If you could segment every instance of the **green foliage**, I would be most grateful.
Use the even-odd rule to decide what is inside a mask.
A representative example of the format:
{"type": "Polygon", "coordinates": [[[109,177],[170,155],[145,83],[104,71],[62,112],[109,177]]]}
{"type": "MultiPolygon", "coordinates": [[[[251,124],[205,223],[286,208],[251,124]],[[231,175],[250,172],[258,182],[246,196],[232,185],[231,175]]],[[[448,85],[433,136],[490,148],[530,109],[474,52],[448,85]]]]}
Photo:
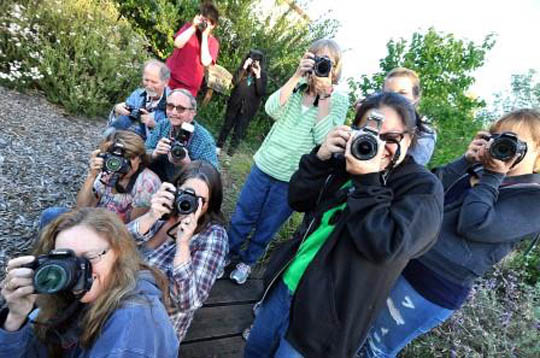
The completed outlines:
{"type": "MultiPolygon", "coordinates": [[[[215,3],[220,13],[219,25],[214,32],[220,43],[218,63],[232,73],[239,67],[242,60],[251,48],[258,48],[266,54],[268,79],[267,94],[274,92],[291,76],[298,64],[300,58],[314,40],[333,36],[338,29],[337,21],[323,17],[308,24],[300,19],[288,5],[275,6],[263,9],[261,0],[216,0],[215,3]]],[[[191,21],[198,12],[200,2],[196,0],[185,1],[165,0],[116,0],[122,15],[140,32],[146,35],[149,39],[152,53],[164,60],[171,53],[173,46],[173,35],[186,22],[191,21]],[[167,12],[167,21],[161,21],[161,14],[167,12]]],[[[210,103],[199,110],[199,117],[203,119],[203,124],[216,134],[223,120],[227,96],[215,93],[210,103]]],[[[272,123],[261,109],[251,124],[247,134],[248,141],[255,146],[259,145],[263,135],[270,129],[272,123]]]]}
{"type": "Polygon", "coordinates": [[[43,0],[38,2],[28,1],[9,1],[0,3],[0,83],[20,90],[34,88],[42,90],[50,101],[62,104],[67,110],[92,116],[105,113],[116,102],[127,95],[140,82],[140,68],[143,61],[147,58],[144,39],[133,31],[127,21],[119,19],[114,3],[108,0],[95,1],[87,0],[43,0]]]}
{"type": "Polygon", "coordinates": [[[421,80],[422,88],[422,98],[419,108],[420,112],[434,122],[437,128],[439,139],[434,157],[431,165],[439,165],[447,162],[464,152],[474,133],[483,125],[473,119],[475,111],[485,106],[484,102],[467,95],[467,91],[474,82],[473,72],[484,64],[486,54],[494,45],[494,35],[490,34],[479,44],[458,39],[451,34],[438,33],[434,28],[430,28],[426,33],[414,33],[411,40],[391,40],[387,43],[388,55],[380,61],[380,71],[371,77],[364,75],[356,85],[353,80],[348,80],[353,89],[358,89],[361,95],[365,96],[381,89],[386,74],[395,67],[407,67],[417,72],[421,80]]]}
{"type": "Polygon", "coordinates": [[[494,95],[495,98],[493,104],[490,108],[480,111],[477,115],[477,119],[489,122],[493,121],[499,118],[504,114],[518,109],[527,108],[540,108],[540,82],[535,79],[537,72],[531,68],[527,73],[521,74],[513,74],[511,77],[511,89],[506,92],[499,92],[494,95]]]}

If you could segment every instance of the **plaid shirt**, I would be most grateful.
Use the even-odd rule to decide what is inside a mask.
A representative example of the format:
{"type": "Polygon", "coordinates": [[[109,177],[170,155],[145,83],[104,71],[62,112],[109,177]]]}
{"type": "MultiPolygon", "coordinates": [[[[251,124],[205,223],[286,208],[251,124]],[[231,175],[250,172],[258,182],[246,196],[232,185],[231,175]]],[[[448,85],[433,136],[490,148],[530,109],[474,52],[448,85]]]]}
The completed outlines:
{"type": "Polygon", "coordinates": [[[166,221],[158,220],[145,235],[140,233],[138,219],[129,223],[127,227],[137,243],[142,248],[141,252],[147,263],[165,273],[169,281],[170,294],[173,305],[172,311],[169,312],[171,320],[181,342],[187,332],[196,310],[201,307],[207,298],[218,274],[224,269],[225,259],[228,252],[228,240],[226,231],[223,226],[215,224],[208,227],[203,231],[193,236],[190,243],[191,260],[179,266],[174,267],[173,262],[176,251],[176,242],[170,238],[154,250],[146,248],[143,244],[154,236],[160,229],[166,221]]]}

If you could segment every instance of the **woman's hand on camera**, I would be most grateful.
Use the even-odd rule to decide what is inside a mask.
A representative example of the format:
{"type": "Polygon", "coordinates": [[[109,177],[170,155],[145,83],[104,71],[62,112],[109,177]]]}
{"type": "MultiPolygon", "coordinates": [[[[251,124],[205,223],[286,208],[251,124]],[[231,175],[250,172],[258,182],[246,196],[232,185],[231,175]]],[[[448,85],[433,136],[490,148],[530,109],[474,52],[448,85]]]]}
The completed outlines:
{"type": "Polygon", "coordinates": [[[505,175],[509,172],[512,167],[514,163],[518,158],[518,155],[514,156],[511,160],[505,161],[500,160],[493,158],[489,152],[489,146],[493,143],[490,141],[485,148],[481,157],[480,161],[485,169],[493,172],[505,175]]]}
{"type": "Polygon", "coordinates": [[[465,158],[468,162],[472,164],[481,162],[486,148],[488,143],[488,138],[490,137],[490,133],[486,131],[479,131],[473,140],[469,145],[467,150],[465,154],[465,158]]]}
{"type": "Polygon", "coordinates": [[[103,158],[99,157],[99,154],[102,152],[98,149],[91,153],[91,157],[89,163],[89,173],[94,177],[96,177],[101,171],[103,167],[104,162],[103,158]]]}
{"type": "Polygon", "coordinates": [[[253,62],[253,59],[249,57],[245,60],[243,67],[245,71],[253,62]]]}
{"type": "Polygon", "coordinates": [[[255,61],[252,66],[252,71],[256,78],[260,78],[261,72],[261,70],[260,65],[258,61],[255,61]]]}
{"type": "Polygon", "coordinates": [[[329,132],[325,140],[319,149],[317,153],[317,157],[321,160],[329,160],[334,153],[344,153],[346,146],[347,142],[351,135],[351,127],[344,125],[342,125],[335,128],[329,132]]]}
{"type": "Polygon", "coordinates": [[[177,229],[177,242],[180,244],[189,244],[190,241],[198,225],[198,221],[200,217],[202,210],[203,204],[202,199],[198,198],[198,205],[197,210],[193,213],[189,214],[185,216],[181,219],[177,229]]]}
{"type": "Polygon", "coordinates": [[[155,194],[151,197],[151,203],[150,214],[153,219],[158,220],[164,215],[170,213],[174,203],[176,189],[175,186],[170,183],[164,182],[155,194]]]}
{"type": "Polygon", "coordinates": [[[313,59],[314,55],[310,52],[306,52],[302,58],[296,71],[295,75],[301,77],[312,71],[315,63],[313,59]]]}
{"type": "Polygon", "coordinates": [[[382,163],[382,159],[385,149],[385,142],[377,138],[378,144],[378,151],[376,155],[372,158],[368,160],[360,160],[353,156],[351,152],[351,145],[355,135],[351,135],[347,142],[345,151],[346,167],[347,172],[353,175],[362,175],[380,172],[383,168],[381,168],[382,163]]]}
{"type": "Polygon", "coordinates": [[[22,256],[9,261],[6,268],[7,275],[2,283],[1,295],[5,298],[9,312],[4,325],[4,329],[11,331],[16,331],[21,327],[29,313],[31,312],[34,306],[35,300],[33,281],[33,276],[34,272],[31,268],[19,267],[22,265],[31,263],[35,260],[34,256],[22,256]]]}

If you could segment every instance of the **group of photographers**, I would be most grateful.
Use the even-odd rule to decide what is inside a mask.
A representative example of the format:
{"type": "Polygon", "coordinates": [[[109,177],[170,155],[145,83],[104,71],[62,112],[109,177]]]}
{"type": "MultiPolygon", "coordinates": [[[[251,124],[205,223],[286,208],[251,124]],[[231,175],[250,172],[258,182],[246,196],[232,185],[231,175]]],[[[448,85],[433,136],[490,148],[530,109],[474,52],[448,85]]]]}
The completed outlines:
{"type": "Polygon", "coordinates": [[[217,10],[205,3],[199,15],[176,34],[175,51],[166,64],[153,60],[143,66],[143,86],[113,108],[111,127],[97,150],[92,152],[87,177],[77,196],[77,209],[51,208],[42,213],[40,235],[32,255],[9,260],[1,292],[7,303],[0,313],[0,355],[19,357],[175,357],[196,311],[205,302],[214,283],[232,261],[235,265],[229,279],[243,285],[271,240],[293,211],[306,213],[293,238],[277,247],[266,267],[264,292],[247,338],[245,357],[395,357],[407,343],[443,322],[464,303],[475,279],[508,254],[518,241],[540,231],[536,218],[540,212],[540,154],[540,112],[531,109],[508,113],[485,132],[479,132],[462,158],[431,172],[425,168],[435,148],[436,132],[417,111],[421,94],[419,78],[413,71],[399,67],[388,74],[381,91],[358,103],[352,127],[344,124],[349,105],[348,96],[336,89],[342,70],[342,51],[333,40],[318,40],[308,49],[291,78],[266,101],[265,110],[275,123],[257,152],[227,229],[222,211],[223,191],[217,156],[233,126],[237,126],[228,152],[232,155],[267,90],[263,53],[252,49],[236,72],[225,121],[216,147],[213,137],[196,119],[199,70],[194,71],[185,58],[193,55],[202,67],[216,61],[219,43],[211,34],[218,21],[217,10]]]}

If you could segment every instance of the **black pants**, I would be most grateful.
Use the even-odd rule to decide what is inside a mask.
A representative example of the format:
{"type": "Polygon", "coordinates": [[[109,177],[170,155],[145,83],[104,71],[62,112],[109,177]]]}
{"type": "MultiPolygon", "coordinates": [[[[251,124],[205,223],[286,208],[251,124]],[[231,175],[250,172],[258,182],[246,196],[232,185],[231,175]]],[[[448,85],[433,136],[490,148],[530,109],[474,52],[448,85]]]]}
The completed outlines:
{"type": "Polygon", "coordinates": [[[227,152],[229,155],[233,155],[240,141],[245,138],[247,128],[250,120],[252,116],[248,116],[239,109],[238,111],[231,113],[227,113],[227,115],[220,131],[217,143],[217,147],[222,148],[225,143],[230,132],[234,128],[234,132],[227,152]]]}

